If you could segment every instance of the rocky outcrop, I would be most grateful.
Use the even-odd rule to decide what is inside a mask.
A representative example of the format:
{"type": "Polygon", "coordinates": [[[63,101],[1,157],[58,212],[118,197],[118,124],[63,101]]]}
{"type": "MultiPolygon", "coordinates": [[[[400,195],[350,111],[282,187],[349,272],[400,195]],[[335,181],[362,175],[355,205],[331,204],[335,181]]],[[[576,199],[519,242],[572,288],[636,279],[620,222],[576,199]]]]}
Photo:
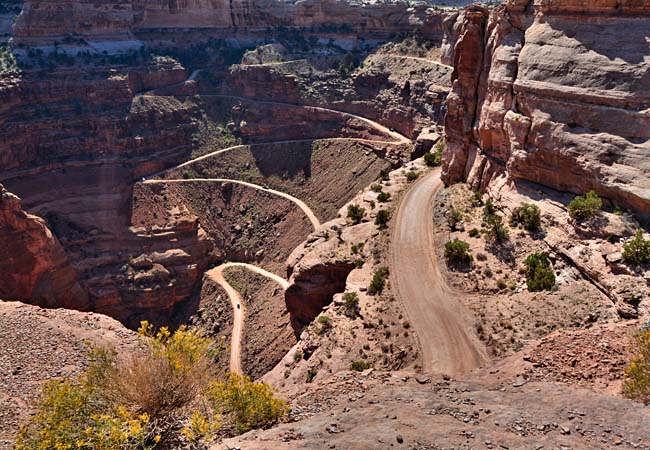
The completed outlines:
{"type": "Polygon", "coordinates": [[[489,11],[479,7],[470,7],[458,16],[453,28],[458,33],[453,53],[455,67],[452,92],[449,97],[445,122],[448,146],[444,156],[444,179],[447,184],[465,179],[474,187],[486,187],[497,177],[535,182],[557,190],[581,193],[593,189],[616,205],[630,209],[642,215],[650,215],[650,163],[648,143],[650,136],[650,98],[648,94],[647,34],[650,27],[650,11],[645,2],[604,0],[599,1],[512,0],[505,5],[489,11]]]}
{"type": "Polygon", "coordinates": [[[64,250],[41,218],[27,213],[21,207],[20,199],[0,186],[0,273],[0,298],[7,300],[19,300],[42,306],[55,306],[79,309],[85,309],[89,306],[87,297],[78,284],[76,274],[69,264],[64,250]]]}
{"type": "Polygon", "coordinates": [[[291,316],[291,325],[298,336],[304,327],[310,324],[332,300],[333,294],[341,292],[345,289],[348,274],[355,268],[354,263],[350,260],[313,260],[311,264],[301,260],[300,266],[294,269],[294,273],[290,280],[290,285],[285,293],[286,304],[291,316]]]}

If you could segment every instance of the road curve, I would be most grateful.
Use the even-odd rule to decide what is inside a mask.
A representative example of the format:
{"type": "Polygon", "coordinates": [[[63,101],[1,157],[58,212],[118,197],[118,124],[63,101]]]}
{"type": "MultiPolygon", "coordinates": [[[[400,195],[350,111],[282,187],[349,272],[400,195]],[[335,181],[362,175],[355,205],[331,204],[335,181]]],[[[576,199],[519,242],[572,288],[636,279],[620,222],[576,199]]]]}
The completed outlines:
{"type": "Polygon", "coordinates": [[[409,138],[378,123],[370,119],[344,111],[334,109],[315,106],[289,103],[263,100],[259,100],[243,97],[229,95],[215,94],[203,94],[202,97],[229,98],[252,103],[272,105],[296,107],[314,111],[334,113],[360,120],[366,123],[377,130],[391,137],[395,141],[394,144],[411,144],[412,142],[409,138]]]}
{"type": "Polygon", "coordinates": [[[400,203],[391,237],[390,254],[390,279],[397,296],[400,300],[420,342],[424,371],[439,371],[451,375],[459,375],[479,366],[487,359],[484,349],[472,335],[463,319],[463,306],[457,301],[458,296],[446,284],[439,269],[434,249],[434,232],[431,212],[435,195],[442,185],[440,178],[440,170],[436,170],[423,177],[412,186],[400,203]]]}
{"type": "Polygon", "coordinates": [[[226,292],[231,302],[233,310],[233,327],[231,337],[230,368],[230,372],[241,375],[243,374],[241,366],[241,349],[242,335],[245,313],[245,309],[244,304],[240,295],[224,278],[223,271],[228,268],[235,267],[242,267],[262,275],[278,283],[285,290],[288,286],[288,281],[273,273],[267,271],[256,266],[244,263],[225,263],[207,272],[208,277],[223,288],[226,292]]]}
{"type": "Polygon", "coordinates": [[[398,59],[409,59],[427,63],[443,67],[450,69],[453,69],[453,66],[442,63],[441,62],[425,58],[413,56],[390,53],[391,54],[381,54],[377,56],[383,56],[392,57],[398,59]]]}
{"type": "Polygon", "coordinates": [[[143,181],[144,184],[167,184],[174,183],[178,184],[182,183],[205,182],[210,182],[231,183],[243,185],[251,188],[269,193],[289,200],[298,206],[303,211],[310,221],[314,229],[318,229],[321,225],[320,221],[310,208],[302,201],[295,197],[283,192],[267,188],[251,183],[239,180],[219,178],[192,178],[194,179],[148,180],[143,181]]]}
{"type": "Polygon", "coordinates": [[[317,141],[340,141],[357,142],[373,144],[382,144],[395,145],[402,142],[377,140],[372,139],[344,137],[345,138],[325,138],[303,139],[288,140],[265,142],[244,144],[240,144],[210,152],[206,154],[184,162],[178,165],[161,171],[148,176],[152,178],[163,176],[172,170],[178,169],[192,165],[192,164],[227,152],[250,147],[288,144],[305,143],[317,141]]]}

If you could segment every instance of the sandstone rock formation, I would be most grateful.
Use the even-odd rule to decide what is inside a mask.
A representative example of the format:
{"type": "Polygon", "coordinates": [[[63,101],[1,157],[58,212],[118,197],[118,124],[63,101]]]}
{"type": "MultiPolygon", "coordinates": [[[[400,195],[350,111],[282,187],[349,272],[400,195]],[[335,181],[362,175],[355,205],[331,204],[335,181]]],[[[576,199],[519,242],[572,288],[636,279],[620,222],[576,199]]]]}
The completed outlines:
{"type": "MultiPolygon", "coordinates": [[[[182,28],[243,29],[263,31],[267,29],[283,27],[355,34],[361,33],[367,36],[386,36],[401,32],[411,32],[416,29],[425,36],[441,35],[441,16],[425,5],[408,7],[401,1],[355,3],[343,0],[280,1],[276,0],[191,0],[182,2],[151,0],[66,0],[62,1],[42,0],[27,0],[15,26],[14,42],[47,44],[52,45],[54,41],[70,35],[79,36],[89,41],[114,40],[132,41],[134,32],[159,29],[182,28]]],[[[468,0],[456,0],[456,4],[468,4],[468,0]]]]}
{"type": "Polygon", "coordinates": [[[511,180],[527,180],[559,190],[580,193],[593,189],[616,205],[633,210],[642,215],[650,214],[650,161],[647,156],[650,125],[648,86],[647,34],[650,29],[650,13],[647,3],[638,1],[596,1],[512,0],[505,5],[490,11],[481,7],[472,7],[460,14],[451,29],[458,34],[447,39],[450,45],[455,41],[453,55],[455,68],[453,87],[447,104],[446,131],[449,146],[445,154],[444,178],[447,183],[466,179],[473,187],[486,187],[495,177],[504,176],[511,180]]]}
{"type": "Polygon", "coordinates": [[[0,185],[0,274],[0,298],[8,300],[19,300],[42,306],[55,306],[79,309],[85,309],[89,307],[87,297],[78,284],[76,274],[70,265],[63,249],[41,218],[27,213],[21,207],[20,199],[0,185]]]}

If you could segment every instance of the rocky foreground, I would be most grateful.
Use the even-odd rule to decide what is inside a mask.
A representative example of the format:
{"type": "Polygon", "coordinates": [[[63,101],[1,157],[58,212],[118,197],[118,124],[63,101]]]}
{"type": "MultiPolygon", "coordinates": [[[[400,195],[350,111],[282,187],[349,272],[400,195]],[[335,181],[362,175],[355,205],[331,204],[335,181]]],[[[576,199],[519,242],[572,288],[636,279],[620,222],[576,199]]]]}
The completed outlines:
{"type": "Polygon", "coordinates": [[[340,373],[321,383],[311,386],[308,394],[298,394],[293,404],[292,421],[269,430],[252,432],[214,447],[218,449],[236,448],[247,449],[367,449],[400,448],[417,450],[463,448],[511,449],[541,449],[650,448],[650,434],[646,425],[650,415],[647,409],[627,400],[595,394],[589,390],[571,388],[564,385],[534,382],[528,383],[522,379],[504,383],[483,383],[445,379],[439,376],[399,372],[387,373],[371,372],[363,374],[340,373]]]}

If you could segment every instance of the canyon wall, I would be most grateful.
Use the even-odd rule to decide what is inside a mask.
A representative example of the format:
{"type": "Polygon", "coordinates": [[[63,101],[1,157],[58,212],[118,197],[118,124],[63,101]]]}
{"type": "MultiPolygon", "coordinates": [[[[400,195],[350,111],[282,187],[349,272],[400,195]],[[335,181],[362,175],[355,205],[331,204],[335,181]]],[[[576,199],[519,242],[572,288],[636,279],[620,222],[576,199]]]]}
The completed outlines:
{"type": "MultiPolygon", "coordinates": [[[[393,1],[377,3],[355,3],[344,0],[318,0],[296,1],[262,0],[188,0],[182,1],[150,0],[27,0],[14,28],[14,43],[49,45],[68,36],[80,37],[91,41],[133,39],[133,32],[164,29],[203,28],[238,30],[258,30],[269,31],[284,27],[344,33],[385,36],[396,33],[417,31],[423,35],[441,35],[441,25],[440,14],[424,5],[412,7],[401,1],[393,1]]],[[[457,0],[458,4],[468,4],[469,0],[457,0]]]]}
{"type": "Polygon", "coordinates": [[[43,306],[59,306],[78,309],[88,309],[88,297],[78,284],[76,274],[70,265],[63,249],[41,218],[27,213],[22,208],[20,199],[0,185],[0,256],[0,273],[0,298],[7,300],[19,300],[43,306]]]}
{"type": "Polygon", "coordinates": [[[485,188],[500,176],[512,181],[526,180],[560,190],[580,194],[592,189],[617,206],[630,209],[643,216],[650,214],[650,66],[647,37],[650,33],[650,4],[641,0],[513,0],[493,10],[474,5],[456,17],[454,23],[445,25],[452,35],[446,39],[446,55],[454,60],[453,87],[448,99],[445,123],[448,146],[444,155],[443,178],[447,184],[465,179],[474,188],[485,188]]]}

